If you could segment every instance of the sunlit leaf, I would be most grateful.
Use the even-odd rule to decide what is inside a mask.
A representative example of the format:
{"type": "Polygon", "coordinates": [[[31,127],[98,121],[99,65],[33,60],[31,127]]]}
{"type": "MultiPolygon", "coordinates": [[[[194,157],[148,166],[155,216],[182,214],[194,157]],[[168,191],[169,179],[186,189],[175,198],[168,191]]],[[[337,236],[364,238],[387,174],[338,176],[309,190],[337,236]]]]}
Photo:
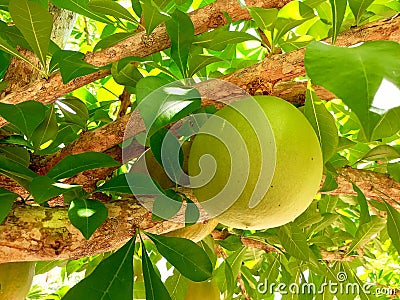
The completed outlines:
{"type": "Polygon", "coordinates": [[[34,178],[30,184],[30,189],[31,193],[34,198],[35,202],[40,204],[52,198],[74,189],[78,189],[81,187],[78,185],[71,185],[58,182],[46,176],[39,176],[34,178]]]}
{"type": "Polygon", "coordinates": [[[393,244],[397,250],[398,253],[400,253],[400,214],[398,211],[385,201],[384,203],[386,207],[387,217],[387,227],[388,233],[391,239],[393,244]]]}
{"type": "Polygon", "coordinates": [[[0,174],[2,174],[12,179],[29,191],[29,185],[32,180],[37,176],[37,174],[25,166],[18,163],[5,157],[4,155],[0,155],[0,174]]]}
{"type": "Polygon", "coordinates": [[[375,1],[373,0],[349,0],[349,5],[352,12],[356,20],[356,24],[359,25],[363,15],[366,11],[369,6],[375,1]]]}
{"type": "Polygon", "coordinates": [[[209,55],[199,54],[200,55],[195,55],[190,58],[189,63],[188,77],[191,77],[199,71],[209,65],[215,62],[218,62],[222,60],[218,57],[209,55]]]}
{"type": "Polygon", "coordinates": [[[104,222],[107,218],[108,214],[108,210],[102,202],[95,200],[82,200],[78,199],[71,202],[68,210],[68,216],[71,222],[82,234],[86,239],[89,239],[96,229],[100,227],[104,222]]]}
{"type": "Polygon", "coordinates": [[[291,223],[288,224],[280,227],[279,226],[278,235],[282,245],[289,254],[295,257],[305,261],[309,261],[309,248],[307,243],[305,234],[298,227],[291,223]]]}
{"type": "Polygon", "coordinates": [[[53,104],[46,112],[44,119],[40,125],[36,128],[31,137],[31,141],[35,150],[39,150],[48,146],[42,146],[50,141],[52,141],[56,138],[58,131],[58,124],[56,118],[55,109],[53,104]]]}
{"type": "Polygon", "coordinates": [[[143,0],[141,4],[142,4],[143,15],[144,23],[144,27],[145,25],[147,35],[150,35],[157,26],[169,20],[171,18],[170,17],[166,15],[161,13],[158,9],[157,6],[152,4],[152,0],[143,0]]]}
{"type": "Polygon", "coordinates": [[[129,300],[133,300],[133,256],[135,248],[136,235],[134,235],[124,246],[101,262],[91,274],[73,287],[68,292],[63,298],[63,300],[74,300],[82,298],[91,299],[108,299],[129,300]]]}
{"type": "Polygon", "coordinates": [[[331,6],[333,19],[332,29],[332,43],[334,44],[340,31],[341,26],[343,22],[344,17],[347,5],[347,0],[329,0],[331,6]]]}
{"type": "Polygon", "coordinates": [[[166,28],[171,40],[171,56],[177,65],[183,77],[186,78],[187,76],[187,65],[190,48],[194,39],[194,26],[189,16],[185,13],[177,9],[171,15],[171,19],[166,22],[166,28]]]}
{"type": "Polygon", "coordinates": [[[72,154],[67,156],[57,163],[47,174],[47,176],[56,180],[73,176],[83,171],[93,169],[99,168],[114,167],[119,166],[119,163],[112,158],[106,154],[98,152],[87,152],[79,154],[74,155],[72,154]]]}
{"type": "Polygon", "coordinates": [[[9,10],[15,24],[38,57],[43,66],[47,65],[46,58],[50,41],[50,37],[53,25],[53,20],[46,7],[44,7],[40,4],[33,1],[23,0],[11,0],[9,4],[9,10]]]}
{"type": "Polygon", "coordinates": [[[89,118],[89,114],[88,110],[86,106],[82,101],[77,98],[71,97],[67,97],[69,98],[60,99],[56,101],[57,106],[62,112],[64,116],[65,121],[69,123],[75,124],[79,126],[83,129],[86,129],[86,123],[89,118]]]}
{"type": "MultiPolygon", "coordinates": [[[[307,73],[314,83],[322,86],[334,93],[337,97],[341,98],[346,105],[356,113],[362,125],[366,137],[370,140],[374,129],[381,119],[380,114],[388,110],[383,108],[383,100],[386,106],[388,101],[387,95],[377,93],[382,84],[400,86],[400,74],[396,73],[400,66],[400,58],[398,55],[400,48],[400,44],[390,41],[370,41],[356,47],[346,48],[326,45],[320,42],[311,42],[307,48],[305,56],[305,65],[307,73]]],[[[392,99],[394,107],[397,100],[392,99]]]]}
{"type": "Polygon", "coordinates": [[[0,155],[4,155],[7,158],[16,162],[26,167],[28,167],[30,162],[30,154],[28,150],[22,147],[6,146],[0,146],[0,155]]]}
{"type": "Polygon", "coordinates": [[[138,23],[136,19],[129,13],[129,11],[119,4],[118,3],[111,0],[90,0],[89,4],[88,2],[88,7],[94,11],[103,14],[112,16],[118,19],[119,18],[123,19],[128,20],[134,23],[138,23]]]}
{"type": "Polygon", "coordinates": [[[324,162],[328,161],[337,150],[338,140],[338,134],[337,129],[334,118],[328,111],[325,106],[322,102],[318,97],[312,87],[309,81],[306,96],[306,100],[305,104],[304,113],[307,118],[312,126],[316,134],[321,145],[324,162]]]}

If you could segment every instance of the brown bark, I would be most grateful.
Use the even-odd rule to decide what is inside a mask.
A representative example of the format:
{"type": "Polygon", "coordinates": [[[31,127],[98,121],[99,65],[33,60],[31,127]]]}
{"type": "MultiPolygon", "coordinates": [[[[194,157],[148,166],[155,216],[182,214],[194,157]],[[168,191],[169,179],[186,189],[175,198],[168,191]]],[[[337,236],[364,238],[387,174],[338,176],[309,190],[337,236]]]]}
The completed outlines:
{"type": "MultiPolygon", "coordinates": [[[[108,217],[104,224],[98,228],[88,241],[82,235],[69,221],[66,207],[45,208],[37,206],[15,205],[12,211],[0,226],[0,263],[18,261],[24,261],[70,259],[75,259],[117,249],[123,245],[134,233],[137,228],[151,233],[162,234],[184,227],[184,206],[172,220],[164,221],[153,221],[151,213],[133,198],[105,203],[108,210],[108,217]]],[[[199,222],[207,221],[207,215],[200,209],[201,214],[199,222]]],[[[192,199],[191,191],[181,190],[192,199]]],[[[149,196],[148,201],[155,200],[149,196]]]]}
{"type": "MultiPolygon", "coordinates": [[[[140,32],[133,36],[113,46],[95,53],[88,53],[84,61],[100,67],[119,60],[125,57],[132,56],[144,57],[168,48],[171,44],[164,25],[160,25],[148,38],[144,32],[140,32]]],[[[12,93],[1,99],[2,103],[15,104],[30,100],[35,100],[47,104],[54,102],[57,98],[80,87],[110,74],[110,72],[105,70],[77,78],[64,85],[59,72],[53,75],[48,79],[37,80],[31,84],[12,93]]],[[[219,0],[189,14],[195,27],[195,34],[199,34],[214,28],[220,27],[228,23],[223,13],[227,13],[234,21],[251,19],[246,8],[241,7],[240,2],[235,0],[219,0]]],[[[252,0],[246,2],[248,6],[256,6],[268,8],[275,7],[280,8],[291,0],[252,0]]],[[[4,119],[0,119],[0,127],[7,123],[4,119]]]]}

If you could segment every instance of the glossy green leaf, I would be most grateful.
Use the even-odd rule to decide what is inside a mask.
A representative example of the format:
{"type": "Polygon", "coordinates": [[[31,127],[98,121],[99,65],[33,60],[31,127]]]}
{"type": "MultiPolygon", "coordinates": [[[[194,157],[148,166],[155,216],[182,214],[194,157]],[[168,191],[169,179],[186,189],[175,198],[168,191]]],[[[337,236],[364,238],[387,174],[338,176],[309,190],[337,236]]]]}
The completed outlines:
{"type": "Polygon", "coordinates": [[[60,99],[56,101],[57,106],[62,112],[64,116],[64,120],[68,123],[75,124],[82,128],[82,129],[86,129],[86,125],[89,118],[89,114],[88,110],[86,106],[80,99],[73,97],[67,97],[69,98],[60,99]]]}
{"type": "Polygon", "coordinates": [[[157,26],[169,20],[171,18],[170,17],[160,12],[156,5],[154,5],[152,0],[143,0],[141,4],[142,4],[143,15],[144,23],[144,27],[145,25],[147,35],[149,36],[157,26]]]}
{"type": "Polygon", "coordinates": [[[382,160],[386,161],[394,159],[400,158],[400,152],[391,146],[387,145],[378,145],[366,153],[362,158],[362,160],[374,161],[378,160],[382,160]]]}
{"type": "Polygon", "coordinates": [[[143,78],[143,76],[138,69],[134,62],[135,61],[126,61],[120,60],[122,61],[114,62],[112,65],[111,69],[111,73],[115,81],[119,84],[128,86],[135,87],[138,81],[143,78]]]}
{"type": "Polygon", "coordinates": [[[12,207],[14,203],[14,202],[18,197],[18,195],[5,189],[1,188],[0,189],[0,224],[1,224],[8,214],[12,207]]]}
{"type": "Polygon", "coordinates": [[[118,19],[123,19],[128,20],[134,23],[138,23],[136,19],[131,15],[129,11],[119,4],[118,3],[111,0],[90,0],[89,4],[88,2],[88,7],[94,11],[103,14],[112,16],[118,19]]]}
{"type": "Polygon", "coordinates": [[[113,24],[113,21],[103,14],[94,11],[88,7],[88,4],[90,0],[51,0],[51,1],[55,6],[69,10],[85,16],[90,18],[104,23],[113,24]]]}
{"type": "Polygon", "coordinates": [[[305,234],[298,227],[291,223],[280,227],[279,226],[278,236],[283,246],[288,253],[293,256],[304,261],[309,261],[309,248],[307,243],[305,234]]]}
{"type": "Polygon", "coordinates": [[[352,12],[356,20],[356,24],[359,25],[363,15],[367,10],[367,8],[375,1],[373,0],[349,0],[349,5],[352,12]]]}
{"type": "Polygon", "coordinates": [[[4,155],[5,157],[18,163],[26,167],[28,167],[30,162],[30,155],[28,150],[22,147],[6,146],[0,146],[0,155],[4,155]]]}
{"type": "Polygon", "coordinates": [[[185,13],[177,9],[171,15],[171,19],[166,22],[166,28],[169,36],[171,40],[171,56],[177,65],[183,77],[186,78],[187,76],[187,64],[190,50],[192,43],[194,39],[194,26],[189,16],[185,13]]]}
{"type": "Polygon", "coordinates": [[[357,194],[357,200],[360,206],[360,213],[359,226],[360,226],[371,221],[371,217],[369,213],[369,210],[367,201],[365,196],[361,190],[353,183],[352,184],[354,190],[357,194]]]}
{"type": "Polygon", "coordinates": [[[17,27],[21,32],[28,43],[39,59],[43,66],[47,65],[46,58],[48,51],[53,24],[53,19],[47,9],[40,4],[33,1],[23,0],[11,0],[9,4],[9,11],[14,22],[17,27]]]}
{"type": "Polygon", "coordinates": [[[136,32],[119,32],[117,33],[116,33],[101,39],[95,46],[93,50],[94,51],[96,51],[101,50],[116,44],[119,42],[124,40],[136,34],[136,32]]]}
{"type": "Polygon", "coordinates": [[[79,154],[74,155],[72,154],[67,156],[57,163],[47,174],[47,176],[56,180],[70,177],[75,175],[83,171],[88,170],[99,168],[115,167],[121,165],[112,158],[106,154],[98,152],[86,152],[79,154]]]}
{"type": "Polygon", "coordinates": [[[172,265],[178,269],[181,274],[193,281],[199,282],[209,279],[212,275],[213,268],[210,259],[204,250],[199,246],[190,240],[181,238],[161,236],[145,233],[155,244],[158,250],[172,265]]]}
{"type": "Polygon", "coordinates": [[[232,253],[226,258],[215,272],[215,279],[220,290],[225,292],[231,284],[232,280],[236,280],[237,277],[240,271],[241,266],[243,262],[244,256],[246,251],[246,247],[241,247],[241,248],[232,253]]]}
{"type": "Polygon", "coordinates": [[[80,199],[71,201],[68,211],[68,216],[72,225],[76,227],[80,231],[84,237],[88,240],[95,231],[98,228],[102,225],[107,218],[108,214],[108,210],[102,202],[95,200],[78,200],[80,199]]]}
{"type": "Polygon", "coordinates": [[[400,119],[400,107],[396,107],[389,110],[385,113],[383,115],[375,126],[372,132],[372,140],[377,140],[382,138],[389,137],[393,135],[400,130],[400,122],[397,121],[400,119]]]}
{"type": "Polygon", "coordinates": [[[179,120],[201,107],[201,97],[199,93],[196,89],[186,87],[177,82],[169,84],[166,80],[155,77],[147,77],[140,80],[137,84],[137,100],[139,103],[138,108],[148,131],[148,137],[166,125],[179,120]]]}
{"type": "Polygon", "coordinates": [[[0,115],[5,119],[17,127],[24,134],[29,138],[30,138],[33,132],[39,125],[43,120],[45,116],[45,106],[39,102],[33,101],[27,101],[16,105],[0,103],[0,115]]]}
{"type": "Polygon", "coordinates": [[[93,73],[99,70],[99,68],[88,63],[83,60],[84,54],[80,52],[67,50],[63,50],[56,52],[53,56],[52,60],[52,64],[58,64],[62,78],[63,83],[66,84],[71,80],[75,78],[93,73]]]}
{"type": "Polygon", "coordinates": [[[90,275],[74,286],[68,292],[63,298],[63,300],[73,300],[85,298],[88,299],[108,299],[129,300],[133,300],[133,256],[135,248],[136,235],[134,235],[123,247],[103,260],[90,275]]]}
{"type": "Polygon", "coordinates": [[[131,0],[132,8],[138,17],[141,17],[142,13],[142,9],[141,5],[140,0],[131,0]]]}
{"type": "Polygon", "coordinates": [[[34,178],[30,184],[30,190],[35,202],[40,204],[52,198],[74,189],[78,189],[82,186],[76,185],[71,185],[58,182],[46,176],[38,176],[34,178]]]}
{"type": "Polygon", "coordinates": [[[37,176],[37,174],[28,168],[14,161],[7,158],[3,155],[0,155],[0,174],[2,174],[12,179],[29,191],[29,185],[32,180],[37,176]]]}
{"type": "Polygon", "coordinates": [[[387,217],[387,230],[390,237],[394,246],[397,250],[398,253],[400,253],[400,214],[398,211],[385,201],[384,203],[386,207],[387,217]]]}
{"type": "Polygon", "coordinates": [[[235,235],[230,235],[232,236],[229,236],[225,239],[217,242],[222,246],[222,247],[230,251],[235,251],[242,247],[243,245],[242,241],[241,241],[240,237],[239,237],[235,235]]]}
{"type": "Polygon", "coordinates": [[[58,125],[56,117],[54,105],[53,105],[45,112],[45,117],[41,124],[36,128],[32,135],[30,139],[32,143],[35,150],[43,149],[49,146],[49,142],[53,141],[56,137],[58,132],[58,125]]]}
{"type": "Polygon", "coordinates": [[[143,240],[141,240],[142,250],[142,266],[145,285],[146,295],[146,300],[160,300],[158,299],[172,300],[166,288],[158,275],[155,271],[152,263],[147,253],[143,240]]]}
{"type": "Polygon", "coordinates": [[[96,189],[95,191],[100,192],[115,192],[128,194],[143,195],[156,195],[161,193],[158,186],[148,174],[138,173],[134,172],[129,173],[121,174],[112,178],[96,189]]]}
{"type": "MultiPolygon", "coordinates": [[[[382,89],[385,85],[393,86],[400,86],[400,75],[396,72],[400,67],[400,58],[398,54],[400,50],[400,44],[389,41],[371,41],[356,47],[348,48],[331,46],[318,42],[311,42],[307,48],[305,56],[305,65],[308,75],[314,83],[322,86],[334,93],[337,97],[341,98],[348,107],[355,112],[361,122],[366,137],[370,140],[374,129],[380,121],[381,117],[380,115],[387,111],[388,100],[387,96],[382,89]],[[381,87],[382,92],[378,91],[381,87]],[[378,61],[376,57],[380,58],[378,61]]],[[[393,98],[392,105],[397,106],[393,98]]]]}
{"type": "Polygon", "coordinates": [[[305,21],[315,17],[314,11],[310,7],[305,4],[301,2],[295,1],[287,3],[284,7],[279,10],[277,18],[275,24],[273,34],[273,41],[275,45],[287,32],[303,23],[305,21]]]}
{"type": "Polygon", "coordinates": [[[276,8],[267,8],[269,9],[258,7],[248,7],[249,12],[256,24],[261,30],[266,31],[272,31],[274,27],[278,13],[279,10],[276,8]]]}
{"type": "Polygon", "coordinates": [[[347,5],[347,0],[329,0],[329,2],[331,6],[333,19],[332,28],[332,43],[334,44],[340,31],[341,26],[344,18],[347,5]]]}
{"type": "Polygon", "coordinates": [[[323,185],[320,189],[320,192],[326,192],[334,190],[338,187],[338,183],[336,182],[335,178],[331,172],[327,172],[325,175],[325,180],[323,185]]]}
{"type": "Polygon", "coordinates": [[[191,57],[189,61],[188,77],[191,77],[199,71],[209,65],[213,63],[221,61],[222,59],[218,57],[209,55],[199,54],[191,57]]]}
{"type": "Polygon", "coordinates": [[[219,29],[215,29],[215,30],[201,34],[201,35],[197,36],[193,42],[193,45],[217,51],[221,51],[225,49],[229,44],[235,44],[251,40],[256,40],[258,39],[254,36],[244,32],[230,31],[223,30],[219,29]]]}
{"type": "Polygon", "coordinates": [[[386,220],[377,216],[371,216],[370,222],[360,225],[356,232],[355,237],[352,242],[348,250],[349,255],[352,251],[358,250],[357,249],[361,247],[362,247],[373,238],[374,235],[379,233],[385,226],[386,224],[386,220]]]}
{"type": "Polygon", "coordinates": [[[333,117],[326,108],[322,101],[318,97],[312,87],[310,81],[307,88],[305,105],[304,112],[305,115],[312,126],[316,134],[321,145],[324,162],[326,162],[335,154],[337,150],[337,146],[339,141],[337,128],[333,117]]]}

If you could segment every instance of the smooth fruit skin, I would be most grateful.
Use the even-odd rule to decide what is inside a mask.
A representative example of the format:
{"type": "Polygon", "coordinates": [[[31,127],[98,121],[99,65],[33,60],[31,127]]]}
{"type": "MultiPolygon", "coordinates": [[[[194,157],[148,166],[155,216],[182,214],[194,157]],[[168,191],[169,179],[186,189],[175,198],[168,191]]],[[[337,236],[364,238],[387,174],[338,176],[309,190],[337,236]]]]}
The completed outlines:
{"type": "Polygon", "coordinates": [[[5,300],[23,300],[29,292],[34,274],[35,268],[35,262],[13,262],[11,263],[0,264],[0,299],[5,300]]]}
{"type": "Polygon", "coordinates": [[[186,300],[219,300],[220,298],[220,293],[215,281],[211,280],[212,281],[194,282],[189,282],[187,292],[185,299],[186,300]]]}
{"type": "MultiPolygon", "coordinates": [[[[274,173],[270,173],[272,181],[262,199],[255,207],[250,208],[249,203],[262,166],[268,162],[261,163],[261,156],[259,147],[255,146],[257,142],[257,137],[246,119],[235,110],[228,106],[220,110],[215,114],[232,124],[240,133],[245,141],[250,162],[250,169],[248,179],[242,193],[238,195],[229,195],[237,201],[221,214],[216,215],[221,211],[210,206],[204,207],[207,212],[221,223],[235,228],[256,230],[276,227],[292,221],[304,211],[309,206],[318,190],[322,176],[323,162],[319,141],[312,127],[302,113],[291,104],[280,98],[268,96],[257,96],[252,98],[247,98],[234,103],[238,108],[245,107],[251,101],[257,101],[267,117],[272,128],[276,147],[276,163],[274,173]]],[[[210,181],[206,182],[202,179],[194,179],[190,182],[196,185],[203,184],[203,186],[194,189],[194,193],[201,203],[217,195],[230,179],[247,176],[244,172],[235,176],[230,175],[231,165],[229,157],[230,153],[224,145],[214,137],[204,134],[198,134],[194,139],[189,157],[189,176],[195,176],[200,174],[199,158],[206,154],[210,155],[217,161],[217,167],[215,175],[210,181]]],[[[202,127],[212,126],[212,116],[202,127]]],[[[217,196],[217,202],[226,200],[217,196]]],[[[240,158],[234,164],[242,163],[240,158]]],[[[266,142],[272,145],[273,141],[266,142]]],[[[243,162],[248,158],[243,157],[243,162]]],[[[258,112],[254,111],[254,116],[258,112]]],[[[272,170],[270,166],[268,170],[272,170]]]]}

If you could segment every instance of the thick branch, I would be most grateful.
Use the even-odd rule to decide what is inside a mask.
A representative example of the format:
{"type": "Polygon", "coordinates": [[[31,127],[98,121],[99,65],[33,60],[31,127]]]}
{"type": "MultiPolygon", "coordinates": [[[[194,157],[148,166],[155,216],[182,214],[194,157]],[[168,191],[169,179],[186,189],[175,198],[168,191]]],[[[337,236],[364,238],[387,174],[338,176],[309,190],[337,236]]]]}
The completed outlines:
{"type": "MultiPolygon", "coordinates": [[[[113,46],[95,53],[87,53],[85,61],[99,67],[103,66],[129,56],[145,57],[170,47],[170,40],[163,24],[155,29],[153,33],[147,38],[145,32],[140,32],[133,36],[113,46]]],[[[43,79],[39,80],[8,95],[0,101],[4,103],[15,104],[29,100],[35,100],[46,104],[54,102],[57,98],[63,95],[87,84],[110,74],[110,71],[100,71],[95,73],[77,78],[65,85],[63,83],[59,71],[53,75],[47,80],[43,79]]],[[[228,23],[223,13],[227,13],[234,21],[251,19],[246,8],[242,7],[239,1],[233,0],[220,0],[194,11],[190,14],[195,30],[195,34],[199,34],[214,28],[220,27],[228,23]]],[[[271,0],[267,1],[259,0],[250,0],[245,2],[249,6],[255,6],[267,8],[277,7],[280,8],[291,0],[271,0]]],[[[0,119],[0,127],[7,123],[4,119],[0,119]]]]}

